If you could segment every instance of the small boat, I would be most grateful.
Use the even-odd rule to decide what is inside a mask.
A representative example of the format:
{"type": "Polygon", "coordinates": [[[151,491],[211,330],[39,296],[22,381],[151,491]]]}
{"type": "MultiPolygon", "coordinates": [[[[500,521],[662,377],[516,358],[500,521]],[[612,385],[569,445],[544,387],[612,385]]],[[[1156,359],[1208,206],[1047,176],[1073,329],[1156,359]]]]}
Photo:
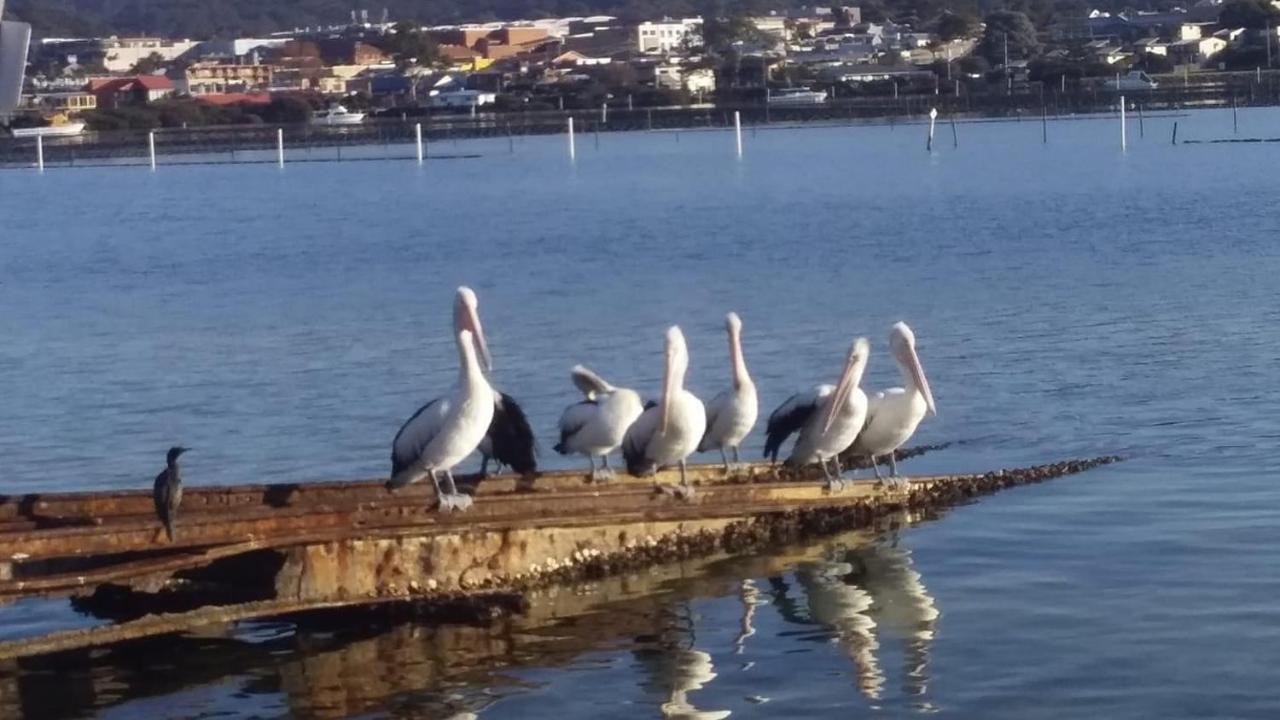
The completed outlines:
{"type": "Polygon", "coordinates": [[[362,123],[365,117],[365,113],[359,112],[351,112],[341,105],[336,105],[324,111],[318,112],[314,115],[314,122],[318,124],[327,125],[356,125],[362,123]]]}
{"type": "Polygon", "coordinates": [[[804,87],[786,88],[770,92],[767,100],[769,105],[782,106],[801,106],[825,104],[828,99],[827,93],[823,91],[817,91],[804,87]]]}
{"type": "Polygon", "coordinates": [[[76,121],[45,126],[9,128],[14,138],[24,138],[41,136],[46,137],[62,137],[79,135],[85,130],[85,123],[76,121]]]}

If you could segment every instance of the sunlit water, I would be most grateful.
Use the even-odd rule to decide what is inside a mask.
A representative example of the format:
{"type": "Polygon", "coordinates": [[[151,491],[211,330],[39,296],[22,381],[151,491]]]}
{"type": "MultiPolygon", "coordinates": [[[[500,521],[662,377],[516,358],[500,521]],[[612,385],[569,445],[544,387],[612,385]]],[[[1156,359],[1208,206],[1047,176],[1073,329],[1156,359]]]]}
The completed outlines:
{"type": "MultiPolygon", "coordinates": [[[[184,473],[191,484],[375,477],[386,473],[389,441],[402,420],[453,381],[456,360],[448,333],[451,292],[463,282],[477,289],[501,387],[523,401],[541,435],[545,467],[572,466],[549,452],[558,411],[575,397],[566,370],[583,361],[617,383],[657,392],[664,326],[679,322],[690,340],[692,389],[707,398],[729,382],[723,312],[743,315],[745,351],[766,411],[800,387],[835,378],[851,338],[865,334],[874,342],[867,387],[897,383],[884,338],[893,320],[910,321],[939,405],[915,441],[961,443],[903,465],[905,472],[970,471],[1119,452],[1127,463],[997,496],[865,546],[848,539],[661,576],[649,589],[551,623],[552,598],[536,598],[529,618],[492,628],[344,627],[328,632],[268,624],[0,668],[0,707],[13,716],[385,715],[513,717],[760,717],[931,713],[959,717],[1268,717],[1280,703],[1280,583],[1277,386],[1277,145],[1169,145],[1172,118],[1149,118],[1121,155],[1116,120],[1051,122],[1046,146],[1038,122],[960,125],[955,149],[947,126],[928,155],[922,126],[747,131],[742,161],[724,131],[578,137],[577,164],[568,163],[564,137],[467,142],[437,150],[481,153],[481,159],[300,165],[0,172],[0,491],[146,487],[171,443],[193,445],[184,473]]],[[[4,610],[6,638],[84,621],[44,602],[4,610]]],[[[1230,137],[1230,111],[1178,117],[1181,138],[1230,137]]],[[[1280,112],[1241,111],[1241,136],[1280,135],[1280,112]]]]}

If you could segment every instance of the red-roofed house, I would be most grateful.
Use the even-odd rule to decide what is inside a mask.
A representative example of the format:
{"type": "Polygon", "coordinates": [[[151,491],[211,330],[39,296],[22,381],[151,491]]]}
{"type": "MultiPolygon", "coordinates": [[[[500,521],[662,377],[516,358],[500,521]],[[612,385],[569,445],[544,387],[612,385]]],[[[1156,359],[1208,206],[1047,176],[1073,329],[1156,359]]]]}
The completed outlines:
{"type": "Polygon", "coordinates": [[[156,75],[140,75],[126,78],[98,78],[91,80],[86,87],[86,91],[96,96],[98,108],[110,108],[129,105],[142,105],[171,96],[174,92],[174,84],[168,77],[156,75]]]}
{"type": "Polygon", "coordinates": [[[271,102],[271,94],[266,92],[250,93],[232,92],[228,93],[211,93],[198,96],[198,101],[209,104],[221,106],[237,104],[267,104],[271,102]]]}

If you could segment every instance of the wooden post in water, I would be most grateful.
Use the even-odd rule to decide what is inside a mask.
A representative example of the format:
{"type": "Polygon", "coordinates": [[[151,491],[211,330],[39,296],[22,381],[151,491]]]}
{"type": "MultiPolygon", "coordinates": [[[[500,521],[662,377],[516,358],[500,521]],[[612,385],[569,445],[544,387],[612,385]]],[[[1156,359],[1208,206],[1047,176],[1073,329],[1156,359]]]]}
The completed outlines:
{"type": "Polygon", "coordinates": [[[743,148],[741,124],[740,115],[740,111],[735,110],[734,115],[734,124],[736,144],[736,151],[738,159],[743,157],[743,148]]]}
{"type": "Polygon", "coordinates": [[[277,128],[277,158],[279,167],[284,167],[285,160],[284,157],[283,128],[277,128]]]}
{"type": "Polygon", "coordinates": [[[568,147],[569,157],[572,162],[576,159],[576,154],[574,128],[574,120],[572,116],[570,116],[567,121],[568,141],[568,147]]]}
{"type": "Polygon", "coordinates": [[[952,132],[953,138],[953,148],[958,148],[958,138],[954,113],[950,115],[950,124],[952,132]]]}
{"type": "Polygon", "coordinates": [[[936,108],[931,108],[929,115],[930,120],[929,124],[929,128],[926,151],[931,152],[935,131],[935,126],[937,114],[936,108]]]}
{"type": "Polygon", "coordinates": [[[1047,111],[1046,107],[1042,103],[1042,144],[1047,144],[1047,111]]]}
{"type": "Polygon", "coordinates": [[[1140,129],[1140,139],[1143,139],[1145,136],[1144,121],[1144,115],[1143,106],[1140,102],[1138,106],[1140,129]]]}
{"type": "Polygon", "coordinates": [[[36,138],[37,164],[38,171],[43,172],[44,166],[43,135],[37,135],[36,138]]]}
{"type": "Polygon", "coordinates": [[[1178,122],[1174,121],[1172,133],[1171,144],[1175,145],[1177,144],[1177,140],[1178,122]]]}
{"type": "Polygon", "coordinates": [[[1125,98],[1122,94],[1119,98],[1120,104],[1121,145],[1122,147],[1122,152],[1127,151],[1127,139],[1126,116],[1125,98]]]}
{"type": "Polygon", "coordinates": [[[148,132],[148,143],[150,167],[152,171],[156,170],[155,132],[153,130],[148,132]]]}
{"type": "Polygon", "coordinates": [[[415,123],[415,134],[416,156],[417,161],[420,165],[424,162],[424,153],[422,131],[422,127],[421,123],[415,123]]]}
{"type": "Polygon", "coordinates": [[[1237,104],[1235,96],[1233,94],[1232,99],[1232,106],[1233,128],[1233,134],[1238,134],[1238,127],[1237,104]]]}

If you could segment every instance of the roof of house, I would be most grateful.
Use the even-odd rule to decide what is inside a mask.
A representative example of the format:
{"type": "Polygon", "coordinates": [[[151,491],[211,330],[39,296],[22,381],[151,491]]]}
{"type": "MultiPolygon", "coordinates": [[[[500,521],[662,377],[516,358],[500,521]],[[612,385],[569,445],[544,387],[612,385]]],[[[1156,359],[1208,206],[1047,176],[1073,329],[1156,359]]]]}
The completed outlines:
{"type": "Polygon", "coordinates": [[[84,89],[88,92],[92,93],[109,92],[125,92],[137,89],[154,90],[174,90],[174,84],[168,77],[160,75],[138,75],[138,76],[115,78],[97,78],[91,79],[84,89]]]}
{"type": "Polygon", "coordinates": [[[259,93],[213,93],[202,95],[197,98],[200,102],[221,106],[241,103],[256,104],[268,104],[271,100],[271,94],[264,92],[259,93]]]}

